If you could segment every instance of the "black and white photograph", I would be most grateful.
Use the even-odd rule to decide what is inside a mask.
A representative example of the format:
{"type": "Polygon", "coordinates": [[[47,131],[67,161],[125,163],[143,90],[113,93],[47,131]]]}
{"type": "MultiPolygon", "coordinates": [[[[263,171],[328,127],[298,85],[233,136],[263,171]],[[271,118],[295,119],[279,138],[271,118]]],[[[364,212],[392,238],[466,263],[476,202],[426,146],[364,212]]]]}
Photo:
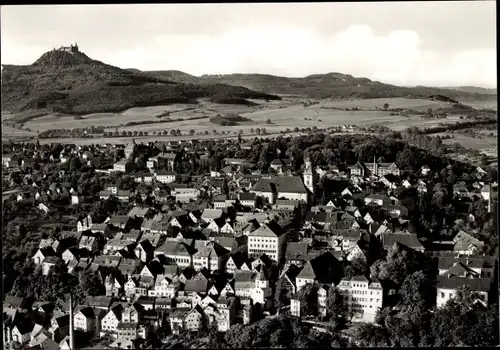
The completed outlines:
{"type": "Polygon", "coordinates": [[[496,1],[162,3],[1,5],[2,257],[3,349],[11,350],[313,348],[500,347],[498,188],[496,1]]]}

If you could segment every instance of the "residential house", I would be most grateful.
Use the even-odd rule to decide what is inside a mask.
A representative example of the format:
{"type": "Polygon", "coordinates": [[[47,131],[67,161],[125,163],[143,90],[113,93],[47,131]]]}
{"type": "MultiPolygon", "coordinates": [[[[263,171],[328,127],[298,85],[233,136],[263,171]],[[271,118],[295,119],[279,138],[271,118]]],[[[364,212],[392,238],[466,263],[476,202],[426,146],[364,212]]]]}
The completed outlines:
{"type": "Polygon", "coordinates": [[[337,284],[343,276],[343,270],[339,261],[331,252],[327,251],[311,260],[306,263],[296,278],[296,286],[298,291],[305,285],[309,283],[312,284],[316,283],[325,284],[337,284]]]}
{"type": "Polygon", "coordinates": [[[108,311],[102,319],[101,324],[101,338],[108,332],[117,334],[116,333],[118,329],[118,325],[122,320],[123,308],[121,304],[117,304],[117,305],[108,311]]]}
{"type": "Polygon", "coordinates": [[[481,302],[486,305],[488,304],[488,297],[491,286],[491,278],[457,277],[459,276],[449,275],[440,275],[436,277],[437,281],[436,282],[437,296],[436,303],[437,307],[441,307],[445,305],[447,301],[453,298],[456,294],[457,289],[462,286],[467,286],[474,292],[478,293],[481,302]]]}
{"type": "Polygon", "coordinates": [[[286,241],[286,234],[284,229],[274,221],[269,221],[263,224],[256,230],[248,234],[248,242],[247,244],[249,257],[255,257],[260,256],[264,253],[268,255],[272,260],[279,262],[281,259],[283,254],[284,244],[286,241]]]}
{"type": "Polygon", "coordinates": [[[47,256],[42,262],[42,271],[43,275],[48,275],[53,267],[57,265],[58,264],[64,264],[64,262],[60,257],[54,256],[47,256]]]}
{"type": "Polygon", "coordinates": [[[394,244],[399,244],[417,251],[423,252],[424,248],[418,238],[416,234],[413,234],[405,232],[385,232],[380,235],[382,243],[385,250],[389,250],[394,244]]]}
{"type": "Polygon", "coordinates": [[[351,278],[343,278],[338,285],[338,287],[346,297],[348,305],[348,312],[352,314],[353,317],[352,322],[375,322],[375,317],[379,309],[381,309],[383,304],[383,289],[381,283],[375,279],[368,279],[364,276],[355,276],[351,278]]]}
{"type": "Polygon", "coordinates": [[[95,332],[96,324],[96,320],[93,307],[82,307],[74,313],[73,321],[74,323],[74,328],[80,330],[84,332],[95,332]]]}
{"type": "Polygon", "coordinates": [[[168,241],[163,244],[163,245],[156,249],[154,255],[156,256],[160,255],[164,255],[167,259],[169,261],[175,262],[179,267],[187,267],[192,266],[192,256],[196,253],[195,249],[188,245],[184,243],[179,243],[168,241]]]}
{"type": "Polygon", "coordinates": [[[228,258],[229,258],[230,250],[225,249],[224,247],[219,244],[215,242],[211,242],[203,248],[193,255],[193,265],[196,270],[200,270],[204,268],[212,272],[217,270],[222,271],[228,258]]]}
{"type": "Polygon", "coordinates": [[[256,204],[256,194],[251,192],[240,192],[238,195],[238,200],[240,201],[241,205],[252,208],[254,208],[256,204]]]}
{"type": "Polygon", "coordinates": [[[171,171],[160,170],[156,171],[156,180],[159,182],[168,184],[173,183],[175,182],[177,174],[176,173],[172,171],[171,171]]]}
{"type": "Polygon", "coordinates": [[[375,194],[371,194],[365,197],[365,204],[367,205],[372,203],[381,206],[390,204],[390,198],[385,195],[375,194]]]}
{"type": "Polygon", "coordinates": [[[453,251],[458,254],[466,254],[470,255],[481,251],[484,247],[484,242],[481,241],[473,237],[469,234],[463,231],[459,231],[453,239],[454,244],[453,251]]]}

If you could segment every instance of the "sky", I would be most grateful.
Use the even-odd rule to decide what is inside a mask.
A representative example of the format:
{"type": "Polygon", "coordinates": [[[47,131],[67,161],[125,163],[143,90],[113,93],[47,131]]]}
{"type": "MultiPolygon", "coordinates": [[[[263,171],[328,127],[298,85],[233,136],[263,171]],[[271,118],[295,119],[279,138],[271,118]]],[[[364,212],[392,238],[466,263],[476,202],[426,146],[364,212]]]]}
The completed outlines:
{"type": "Polygon", "coordinates": [[[91,58],[123,68],[135,68],[143,70],[180,70],[193,75],[240,73],[258,73],[294,77],[333,72],[338,72],[398,85],[459,86],[469,85],[496,88],[496,1],[412,2],[327,3],[139,4],[105,5],[23,5],[1,6],[1,64],[31,64],[45,52],[53,48],[77,42],[81,50],[91,58]]]}

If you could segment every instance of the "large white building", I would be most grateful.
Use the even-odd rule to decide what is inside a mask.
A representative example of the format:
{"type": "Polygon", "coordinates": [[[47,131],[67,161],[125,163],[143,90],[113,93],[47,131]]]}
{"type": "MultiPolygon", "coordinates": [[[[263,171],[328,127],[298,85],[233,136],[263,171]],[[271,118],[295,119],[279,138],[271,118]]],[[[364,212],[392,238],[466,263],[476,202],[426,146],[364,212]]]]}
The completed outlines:
{"type": "Polygon", "coordinates": [[[160,170],[156,172],[156,179],[158,182],[167,183],[171,183],[175,182],[176,177],[176,173],[172,171],[166,171],[160,170]]]}
{"type": "Polygon", "coordinates": [[[248,252],[248,257],[259,257],[264,253],[274,261],[279,262],[283,254],[284,243],[286,239],[286,235],[282,227],[274,222],[268,222],[263,224],[256,230],[248,234],[248,242],[247,246],[248,252]]]}
{"type": "Polygon", "coordinates": [[[370,280],[363,276],[355,276],[351,278],[343,278],[338,285],[339,290],[343,292],[347,300],[348,307],[348,311],[352,316],[352,322],[374,322],[377,311],[382,308],[383,300],[383,290],[380,282],[374,278],[370,280]]]}

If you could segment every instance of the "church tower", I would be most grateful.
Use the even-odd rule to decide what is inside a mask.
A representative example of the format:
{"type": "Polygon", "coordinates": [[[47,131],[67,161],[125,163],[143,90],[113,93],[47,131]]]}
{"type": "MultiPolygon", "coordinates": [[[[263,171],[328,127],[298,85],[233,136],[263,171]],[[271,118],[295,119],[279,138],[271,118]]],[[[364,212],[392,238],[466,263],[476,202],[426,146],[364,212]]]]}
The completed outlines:
{"type": "Polygon", "coordinates": [[[304,159],[305,165],[305,169],[303,173],[304,179],[304,183],[306,187],[307,188],[308,188],[310,192],[314,194],[314,188],[313,173],[312,164],[310,159],[308,156],[304,159]]]}

